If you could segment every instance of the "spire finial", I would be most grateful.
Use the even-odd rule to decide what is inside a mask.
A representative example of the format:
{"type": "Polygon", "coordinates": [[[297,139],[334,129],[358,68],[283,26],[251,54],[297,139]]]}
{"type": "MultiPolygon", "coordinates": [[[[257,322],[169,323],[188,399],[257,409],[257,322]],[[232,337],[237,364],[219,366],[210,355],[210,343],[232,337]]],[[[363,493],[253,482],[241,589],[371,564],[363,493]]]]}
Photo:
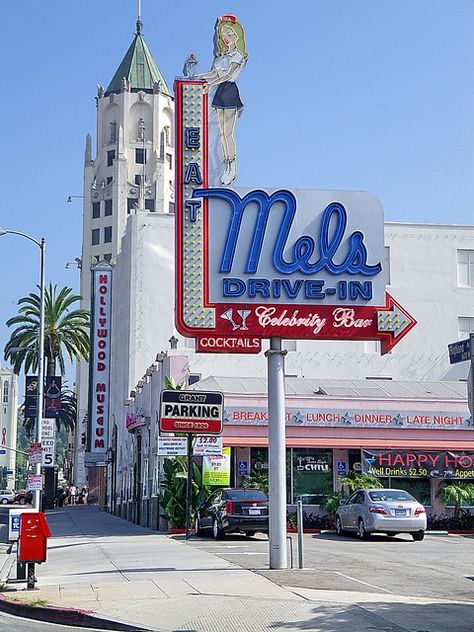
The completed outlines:
{"type": "Polygon", "coordinates": [[[141,19],[141,0],[138,0],[138,16],[136,24],[137,32],[137,34],[141,34],[142,24],[143,26],[141,19]]]}

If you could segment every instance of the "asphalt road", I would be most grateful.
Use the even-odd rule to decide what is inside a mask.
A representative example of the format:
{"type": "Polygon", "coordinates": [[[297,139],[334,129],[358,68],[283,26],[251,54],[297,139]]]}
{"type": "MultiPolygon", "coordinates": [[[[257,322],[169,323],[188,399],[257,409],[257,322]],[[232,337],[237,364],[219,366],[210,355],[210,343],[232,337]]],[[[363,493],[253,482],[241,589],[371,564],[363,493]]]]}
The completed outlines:
{"type": "MultiPolygon", "coordinates": [[[[338,537],[331,532],[319,535],[305,534],[304,539],[304,570],[270,570],[268,562],[269,542],[264,535],[258,534],[252,538],[236,535],[228,535],[223,540],[215,541],[210,538],[190,538],[189,545],[201,548],[248,569],[252,569],[282,586],[312,588],[322,590],[338,590],[423,597],[453,600],[472,601],[474,597],[474,536],[426,536],[422,542],[414,542],[408,534],[390,538],[383,535],[375,535],[365,542],[353,536],[338,537]]],[[[296,536],[292,536],[295,567],[298,561],[296,536]]]]}

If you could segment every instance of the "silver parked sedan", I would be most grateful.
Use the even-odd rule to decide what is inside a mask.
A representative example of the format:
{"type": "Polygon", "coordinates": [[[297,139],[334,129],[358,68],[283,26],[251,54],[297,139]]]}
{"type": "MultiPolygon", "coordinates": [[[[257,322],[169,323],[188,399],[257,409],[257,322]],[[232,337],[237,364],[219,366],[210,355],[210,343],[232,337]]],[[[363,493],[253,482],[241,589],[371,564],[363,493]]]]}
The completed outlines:
{"type": "Polygon", "coordinates": [[[336,532],[341,536],[347,531],[355,531],[361,539],[366,539],[371,533],[380,532],[385,533],[389,536],[394,536],[400,533],[410,533],[415,541],[423,540],[426,527],[426,512],[423,506],[406,491],[394,489],[368,489],[356,491],[347,501],[342,501],[337,511],[336,518],[336,532]]]}

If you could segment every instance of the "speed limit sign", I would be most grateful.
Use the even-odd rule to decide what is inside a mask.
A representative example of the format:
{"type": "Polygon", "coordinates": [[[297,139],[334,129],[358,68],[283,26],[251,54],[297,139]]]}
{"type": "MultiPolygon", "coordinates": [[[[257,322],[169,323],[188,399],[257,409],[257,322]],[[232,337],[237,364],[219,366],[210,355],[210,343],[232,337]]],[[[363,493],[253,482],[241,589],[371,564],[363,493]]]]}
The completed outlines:
{"type": "Polygon", "coordinates": [[[41,442],[43,450],[43,466],[48,467],[53,467],[55,464],[55,447],[54,424],[54,420],[46,419],[42,419],[41,438],[42,438],[41,442]]]}

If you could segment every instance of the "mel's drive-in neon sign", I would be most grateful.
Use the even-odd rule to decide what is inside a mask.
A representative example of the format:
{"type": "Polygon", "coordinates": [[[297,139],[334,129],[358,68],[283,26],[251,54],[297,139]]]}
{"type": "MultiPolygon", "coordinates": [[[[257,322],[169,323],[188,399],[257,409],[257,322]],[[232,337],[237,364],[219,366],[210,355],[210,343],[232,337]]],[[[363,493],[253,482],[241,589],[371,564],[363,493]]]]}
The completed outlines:
{"type": "Polygon", "coordinates": [[[227,119],[243,109],[236,81],[247,61],[243,31],[235,16],[225,15],[216,22],[216,41],[218,46],[211,72],[193,76],[193,60],[189,58],[188,76],[175,82],[176,102],[177,157],[176,174],[177,328],[183,335],[196,338],[198,352],[259,352],[262,338],[277,336],[287,338],[381,340],[383,352],[389,351],[416,323],[386,292],[383,209],[378,200],[368,193],[345,191],[231,188],[237,175],[237,156],[233,132],[236,121],[226,130],[227,119]],[[220,79],[231,71],[219,72],[220,65],[233,69],[234,86],[224,86],[220,79]]]}

